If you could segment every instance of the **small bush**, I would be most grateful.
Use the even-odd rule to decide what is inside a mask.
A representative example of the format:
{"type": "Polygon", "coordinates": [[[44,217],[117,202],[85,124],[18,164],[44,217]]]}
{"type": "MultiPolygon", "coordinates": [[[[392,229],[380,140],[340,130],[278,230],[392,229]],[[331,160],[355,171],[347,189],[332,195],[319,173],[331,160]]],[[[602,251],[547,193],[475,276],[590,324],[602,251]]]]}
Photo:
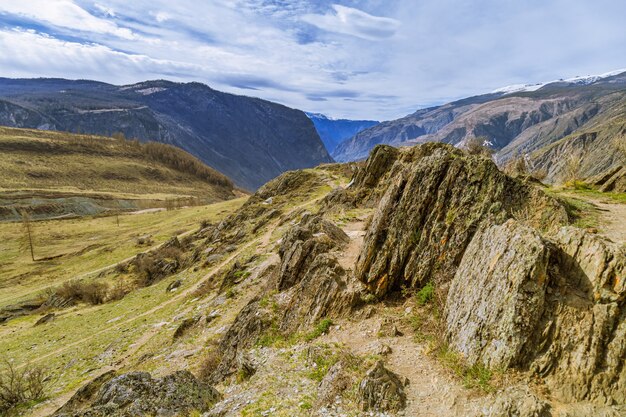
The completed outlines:
{"type": "Polygon", "coordinates": [[[315,327],[311,332],[307,333],[303,338],[307,341],[311,341],[315,339],[328,331],[330,327],[334,323],[329,319],[322,319],[315,327]]]}
{"type": "Polygon", "coordinates": [[[60,288],[56,288],[55,295],[61,298],[74,303],[79,302],[83,302],[94,305],[103,304],[107,299],[107,295],[109,287],[106,283],[93,281],[87,282],[77,280],[66,281],[60,288]]]}
{"type": "Polygon", "coordinates": [[[17,407],[21,406],[44,399],[48,376],[47,372],[43,367],[27,366],[19,370],[9,361],[5,360],[0,371],[0,414],[4,415],[8,414],[17,407]]]}
{"type": "Polygon", "coordinates": [[[434,285],[430,281],[425,286],[416,293],[416,300],[418,305],[422,306],[432,301],[433,297],[434,297],[435,289],[434,285]]]}

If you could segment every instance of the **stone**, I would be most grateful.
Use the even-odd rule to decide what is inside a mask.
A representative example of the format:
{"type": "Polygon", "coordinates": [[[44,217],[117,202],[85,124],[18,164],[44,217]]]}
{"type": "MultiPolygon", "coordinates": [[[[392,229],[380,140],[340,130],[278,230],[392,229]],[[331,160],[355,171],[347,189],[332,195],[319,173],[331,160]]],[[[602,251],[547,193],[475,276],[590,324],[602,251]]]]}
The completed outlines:
{"type": "Polygon", "coordinates": [[[153,379],[149,373],[143,372],[132,372],[117,376],[113,372],[103,375],[82,388],[62,407],[53,415],[57,417],[102,417],[106,416],[117,417],[148,415],[167,417],[185,414],[195,410],[201,412],[208,411],[212,405],[222,398],[221,394],[211,386],[200,382],[189,371],[178,371],[162,378],[153,379]]]}
{"type": "Polygon", "coordinates": [[[316,408],[329,406],[335,403],[336,398],[341,396],[344,391],[350,387],[352,383],[352,379],[349,374],[345,371],[345,364],[341,361],[339,361],[331,366],[326,374],[318,386],[318,394],[315,406],[316,408]]]}
{"type": "Polygon", "coordinates": [[[36,321],[35,326],[40,326],[38,325],[46,324],[52,321],[56,318],[56,315],[53,313],[50,313],[46,314],[36,321]]]}
{"type": "Polygon", "coordinates": [[[446,336],[451,346],[465,356],[469,364],[481,363],[491,368],[510,367],[524,362],[524,348],[529,342],[542,314],[548,275],[549,248],[538,233],[514,220],[510,220],[502,225],[488,227],[476,234],[467,248],[449,288],[444,315],[446,326],[446,336]]]}
{"type": "Polygon", "coordinates": [[[375,211],[355,267],[355,276],[379,297],[402,288],[420,288],[430,281],[442,285],[451,280],[467,246],[476,232],[484,225],[499,224],[510,218],[517,218],[532,226],[551,228],[567,222],[567,214],[561,204],[538,189],[503,174],[491,160],[478,156],[468,156],[459,150],[444,144],[428,143],[402,151],[386,175],[388,186],[375,211]]]}
{"type": "Polygon", "coordinates": [[[396,412],[406,407],[406,395],[404,391],[404,385],[399,377],[394,373],[386,369],[382,361],[378,361],[366,374],[364,379],[359,383],[358,393],[359,403],[362,411],[369,411],[396,412]]]}
{"type": "Polygon", "coordinates": [[[504,416],[519,417],[552,417],[551,408],[548,403],[540,399],[526,387],[510,387],[502,392],[498,392],[492,405],[489,406],[483,417],[500,417],[504,416]]]}
{"type": "Polygon", "coordinates": [[[378,327],[377,333],[378,337],[393,337],[402,336],[402,333],[398,330],[397,326],[396,321],[387,317],[382,319],[378,327]]]}

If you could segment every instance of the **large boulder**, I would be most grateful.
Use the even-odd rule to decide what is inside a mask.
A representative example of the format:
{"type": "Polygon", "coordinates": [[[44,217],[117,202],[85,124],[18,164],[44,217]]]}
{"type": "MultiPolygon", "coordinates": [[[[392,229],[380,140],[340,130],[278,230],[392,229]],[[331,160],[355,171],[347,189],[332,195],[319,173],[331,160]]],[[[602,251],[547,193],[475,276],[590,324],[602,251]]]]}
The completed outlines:
{"type": "Polygon", "coordinates": [[[510,219],[502,225],[488,227],[476,234],[468,246],[448,292],[445,314],[447,337],[452,347],[463,354],[471,364],[479,362],[493,368],[508,367],[523,362],[524,349],[538,323],[543,311],[549,259],[549,248],[537,232],[510,219]]]}
{"type": "Polygon", "coordinates": [[[133,372],[117,376],[111,373],[106,374],[79,390],[69,402],[56,412],[55,417],[99,417],[109,416],[114,417],[143,416],[147,415],[167,417],[186,414],[192,411],[204,412],[221,399],[221,394],[211,386],[200,382],[188,371],[178,371],[163,378],[153,379],[149,373],[143,372],[133,372]]]}
{"type": "Polygon", "coordinates": [[[491,367],[516,367],[541,377],[553,398],[566,403],[585,401],[604,406],[626,403],[626,368],[623,361],[626,356],[626,285],[624,281],[626,254],[623,247],[601,237],[573,227],[564,227],[547,241],[533,231],[510,220],[505,225],[488,227],[476,234],[464,255],[448,293],[446,312],[447,336],[450,344],[465,355],[469,364],[482,363],[491,367]]]}
{"type": "Polygon", "coordinates": [[[388,187],[375,212],[356,265],[356,277],[378,296],[403,287],[419,287],[431,280],[437,283],[446,283],[453,277],[467,247],[477,230],[486,225],[503,223],[508,218],[518,218],[529,224],[547,228],[567,222],[567,214],[561,205],[538,189],[504,175],[490,159],[478,156],[469,156],[449,145],[429,143],[402,151],[385,175],[388,187]]]}

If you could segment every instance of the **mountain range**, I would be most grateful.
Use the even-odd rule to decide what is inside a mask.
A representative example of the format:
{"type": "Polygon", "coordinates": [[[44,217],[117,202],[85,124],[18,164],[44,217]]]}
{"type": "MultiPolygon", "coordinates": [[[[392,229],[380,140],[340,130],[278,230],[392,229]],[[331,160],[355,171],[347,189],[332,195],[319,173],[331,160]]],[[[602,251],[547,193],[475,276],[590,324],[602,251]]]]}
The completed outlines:
{"type": "Polygon", "coordinates": [[[612,151],[612,142],[626,133],[626,72],[612,72],[599,76],[583,77],[533,85],[507,87],[490,93],[460,100],[439,106],[421,109],[403,118],[384,122],[360,132],[335,148],[331,155],[339,162],[365,159],[372,148],[379,144],[402,146],[433,141],[462,146],[471,138],[483,137],[487,145],[495,151],[494,159],[501,165],[516,157],[524,157],[533,168],[547,171],[547,181],[557,181],[562,174],[565,158],[574,155],[581,159],[580,174],[586,176],[595,175],[619,163],[616,154],[612,151]]]}
{"type": "Polygon", "coordinates": [[[367,120],[359,120],[337,119],[318,113],[310,113],[306,112],[307,116],[312,120],[320,137],[329,153],[332,153],[339,144],[344,141],[349,139],[363,130],[379,124],[379,121],[367,120]]]}
{"type": "Polygon", "coordinates": [[[177,146],[189,152],[211,167],[226,175],[242,188],[253,190],[285,171],[313,166],[332,161],[309,118],[301,111],[260,99],[223,93],[200,83],[177,83],[159,80],[121,86],[86,80],[44,79],[14,79],[0,78],[0,124],[11,127],[44,129],[103,135],[111,135],[119,131],[129,138],[137,138],[142,141],[156,141],[177,146]]]}

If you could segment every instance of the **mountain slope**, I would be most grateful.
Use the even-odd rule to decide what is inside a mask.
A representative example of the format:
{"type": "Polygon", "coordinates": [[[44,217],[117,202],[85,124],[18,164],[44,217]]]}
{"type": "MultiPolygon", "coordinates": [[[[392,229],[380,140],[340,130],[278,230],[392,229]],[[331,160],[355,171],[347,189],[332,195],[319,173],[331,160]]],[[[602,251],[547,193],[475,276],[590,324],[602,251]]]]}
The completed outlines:
{"type": "Polygon", "coordinates": [[[368,120],[358,120],[336,119],[330,118],[322,114],[316,113],[306,113],[308,117],[312,120],[320,137],[329,153],[332,153],[338,144],[352,137],[363,130],[369,128],[378,124],[380,122],[368,120]]]}
{"type": "MultiPolygon", "coordinates": [[[[433,141],[462,146],[468,138],[485,136],[490,146],[497,151],[495,157],[498,163],[504,163],[514,157],[536,152],[569,135],[591,126],[596,130],[602,130],[606,121],[623,117],[626,100],[626,72],[622,74],[548,83],[537,88],[521,89],[506,89],[502,91],[466,99],[440,106],[421,110],[398,120],[386,122],[361,132],[338,146],[332,155],[338,161],[344,161],[362,159],[373,146],[380,143],[400,146],[433,141]]],[[[609,167],[612,162],[605,157],[604,163],[596,169],[584,169],[581,174],[591,175],[609,167]]]]}
{"type": "Polygon", "coordinates": [[[176,83],[165,81],[151,81],[121,87],[93,81],[53,79],[4,79],[0,80],[0,123],[13,127],[37,128],[105,135],[121,132],[127,137],[162,142],[177,146],[191,153],[208,165],[226,175],[244,188],[255,189],[270,179],[287,170],[309,167],[331,161],[312,123],[303,112],[264,100],[219,92],[199,83],[176,83]]]}
{"type": "Polygon", "coordinates": [[[18,217],[19,208],[27,208],[35,218],[39,218],[66,215],[96,214],[111,209],[131,210],[154,206],[163,207],[162,200],[169,199],[191,198],[204,203],[233,199],[236,195],[232,181],[222,174],[206,166],[185,151],[172,146],[153,142],[147,143],[102,137],[23,129],[0,128],[0,188],[3,192],[0,198],[0,219],[13,219],[18,217]]]}

